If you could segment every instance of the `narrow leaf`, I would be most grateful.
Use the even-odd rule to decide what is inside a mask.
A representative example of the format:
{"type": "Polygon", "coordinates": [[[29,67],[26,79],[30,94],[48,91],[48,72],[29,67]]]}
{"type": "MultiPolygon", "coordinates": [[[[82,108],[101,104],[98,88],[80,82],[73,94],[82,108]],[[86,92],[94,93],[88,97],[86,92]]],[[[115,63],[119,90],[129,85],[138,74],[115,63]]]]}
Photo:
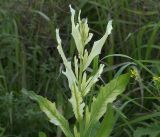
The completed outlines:
{"type": "Polygon", "coordinates": [[[83,70],[85,70],[90,64],[95,57],[101,53],[101,50],[108,36],[109,35],[110,35],[112,28],[112,21],[109,21],[107,27],[106,31],[103,37],[99,40],[95,42],[94,41],[93,47],[90,54],[89,53],[88,59],[86,63],[85,65],[84,63],[84,67],[83,70]]]}
{"type": "Polygon", "coordinates": [[[72,88],[73,83],[76,83],[77,81],[77,80],[72,70],[71,63],[72,62],[67,61],[67,60],[63,51],[61,44],[61,40],[59,35],[59,31],[60,30],[56,29],[56,35],[58,46],[57,48],[59,53],[61,56],[66,69],[66,70],[67,71],[63,72],[64,76],[65,74],[68,80],[70,89],[72,88]]]}
{"type": "Polygon", "coordinates": [[[75,24],[75,11],[71,6],[70,4],[69,8],[70,7],[71,16],[72,30],[72,35],[74,39],[76,46],[77,49],[80,55],[81,53],[81,56],[84,48],[82,42],[81,35],[79,29],[79,24],[77,24],[79,23],[75,24]]]}
{"type": "Polygon", "coordinates": [[[85,85],[85,89],[83,91],[82,95],[85,96],[87,95],[91,88],[99,79],[99,78],[101,75],[103,71],[104,66],[105,65],[101,64],[98,70],[95,75],[90,77],[87,81],[85,85]]]}

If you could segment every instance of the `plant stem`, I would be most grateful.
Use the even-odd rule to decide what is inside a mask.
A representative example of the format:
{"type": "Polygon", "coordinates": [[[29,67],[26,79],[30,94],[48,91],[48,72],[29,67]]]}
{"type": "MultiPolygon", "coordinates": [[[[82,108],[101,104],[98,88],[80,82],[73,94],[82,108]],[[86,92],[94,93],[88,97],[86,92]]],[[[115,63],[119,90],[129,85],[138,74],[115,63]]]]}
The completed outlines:
{"type": "MultiPolygon", "coordinates": [[[[81,55],[80,57],[80,63],[79,76],[78,82],[79,82],[78,84],[79,92],[83,93],[82,92],[81,87],[82,80],[83,70],[83,64],[82,60],[83,62],[81,55]]],[[[79,120],[79,124],[80,136],[82,137],[83,129],[83,121],[81,120],[84,120],[80,118],[79,120]]],[[[83,55],[83,54],[82,53],[82,55],[83,55]]]]}

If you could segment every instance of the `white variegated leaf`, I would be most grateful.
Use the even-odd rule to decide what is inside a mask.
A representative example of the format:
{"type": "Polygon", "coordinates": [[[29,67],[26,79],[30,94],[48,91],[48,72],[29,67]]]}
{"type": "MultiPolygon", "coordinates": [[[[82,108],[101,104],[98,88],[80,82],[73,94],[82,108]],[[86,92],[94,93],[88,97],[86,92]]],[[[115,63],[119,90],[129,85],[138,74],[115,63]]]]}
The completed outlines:
{"type": "Polygon", "coordinates": [[[73,83],[76,83],[77,81],[77,80],[72,70],[71,66],[71,62],[69,61],[67,61],[67,60],[64,53],[62,48],[61,41],[59,34],[59,30],[57,28],[56,31],[56,36],[58,44],[58,48],[57,46],[58,51],[61,56],[66,69],[66,70],[67,71],[63,72],[64,76],[65,74],[68,80],[70,89],[72,88],[73,83]]]}
{"type": "Polygon", "coordinates": [[[112,21],[109,21],[107,27],[106,31],[103,37],[99,40],[95,42],[94,41],[93,47],[90,54],[89,54],[86,64],[84,64],[84,66],[83,70],[85,70],[90,64],[95,57],[101,53],[101,50],[108,36],[111,32],[112,28],[112,21]]]}
{"type": "Polygon", "coordinates": [[[86,63],[88,58],[88,53],[87,49],[85,49],[83,59],[82,57],[83,61],[83,67],[86,63]]]}
{"type": "Polygon", "coordinates": [[[70,7],[71,16],[72,30],[72,35],[74,39],[76,46],[77,49],[80,55],[82,55],[83,51],[83,46],[81,36],[79,29],[79,24],[75,25],[75,11],[71,6],[70,4],[69,8],[70,7]]]}
{"type": "Polygon", "coordinates": [[[90,118],[91,112],[90,114],[88,106],[86,106],[85,113],[85,126],[88,127],[89,126],[90,118]]]}
{"type": "Polygon", "coordinates": [[[88,43],[91,39],[93,35],[92,33],[89,33],[89,29],[87,17],[86,20],[84,17],[81,21],[80,14],[81,16],[81,11],[80,9],[78,18],[79,24],[79,29],[81,36],[82,43],[84,48],[87,43],[88,45],[88,43]]]}
{"type": "Polygon", "coordinates": [[[104,66],[105,65],[101,64],[96,74],[95,75],[90,77],[85,84],[85,89],[83,91],[82,95],[85,96],[87,95],[91,88],[98,80],[103,71],[104,66]]]}
{"type": "Polygon", "coordinates": [[[80,17],[81,11],[80,9],[78,17],[78,23],[75,23],[75,11],[71,6],[70,4],[71,17],[72,29],[72,35],[74,39],[76,46],[77,49],[79,54],[80,54],[80,58],[83,57],[84,48],[87,43],[88,45],[88,43],[91,39],[93,35],[94,34],[90,33],[89,32],[88,22],[87,19],[82,19],[82,21],[80,17]]]}
{"type": "Polygon", "coordinates": [[[81,87],[81,91],[84,91],[86,86],[86,83],[87,75],[85,71],[82,78],[81,87]]]}
{"type": "Polygon", "coordinates": [[[78,60],[76,56],[74,57],[74,61],[75,73],[77,80],[78,78],[78,72],[79,74],[78,67],[78,60]]]}
{"type": "Polygon", "coordinates": [[[93,36],[93,33],[89,33],[89,35],[85,42],[85,45],[89,43],[93,36]]]}
{"type": "Polygon", "coordinates": [[[82,93],[78,91],[78,87],[75,85],[73,85],[72,90],[72,96],[69,100],[72,105],[73,111],[77,120],[79,121],[82,120],[83,116],[83,114],[84,110],[83,110],[85,105],[82,98],[81,94],[82,93]]]}

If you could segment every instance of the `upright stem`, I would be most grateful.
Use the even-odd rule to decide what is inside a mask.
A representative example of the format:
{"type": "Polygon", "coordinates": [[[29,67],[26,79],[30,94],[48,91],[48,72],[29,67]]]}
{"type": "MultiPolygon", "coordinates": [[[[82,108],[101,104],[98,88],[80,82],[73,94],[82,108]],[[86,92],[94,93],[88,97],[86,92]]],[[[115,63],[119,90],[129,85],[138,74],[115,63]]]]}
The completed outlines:
{"type": "Polygon", "coordinates": [[[80,58],[80,64],[79,77],[79,81],[78,79],[79,83],[80,84],[78,84],[80,92],[81,92],[81,87],[82,79],[83,71],[83,67],[82,58],[80,58]]]}
{"type": "MultiPolygon", "coordinates": [[[[78,84],[79,92],[83,93],[82,92],[81,87],[83,72],[83,61],[81,55],[80,57],[80,61],[79,74],[78,84]]],[[[83,119],[81,119],[79,120],[79,124],[80,136],[82,137],[83,135],[82,136],[83,130],[83,119]]]]}

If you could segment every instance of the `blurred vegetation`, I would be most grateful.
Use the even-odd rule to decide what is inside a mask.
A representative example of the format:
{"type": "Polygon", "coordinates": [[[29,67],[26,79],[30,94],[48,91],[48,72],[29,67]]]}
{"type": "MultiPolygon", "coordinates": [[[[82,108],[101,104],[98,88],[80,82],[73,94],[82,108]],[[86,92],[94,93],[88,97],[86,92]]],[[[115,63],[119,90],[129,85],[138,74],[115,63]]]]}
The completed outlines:
{"type": "MultiPolygon", "coordinates": [[[[38,136],[38,133],[42,131],[46,133],[48,137],[54,136],[61,137],[59,129],[47,122],[45,115],[39,109],[37,105],[20,92],[22,88],[32,90],[58,103],[58,108],[72,124],[74,120],[70,104],[67,104],[67,96],[70,96],[65,77],[60,73],[63,68],[62,63],[56,48],[55,28],[60,28],[61,36],[64,42],[63,44],[66,54],[72,59],[75,52],[75,47],[73,39],[69,37],[71,32],[70,15],[68,5],[70,4],[78,10],[82,9],[82,17],[87,17],[92,31],[94,35],[93,39],[96,40],[102,36],[105,30],[108,20],[113,19],[114,31],[113,29],[112,34],[104,47],[100,59],[105,65],[104,72],[100,84],[106,83],[114,77],[122,73],[129,67],[137,71],[136,80],[132,80],[127,90],[119,99],[115,104],[115,114],[117,119],[112,134],[113,137],[139,137],[136,135],[149,135],[155,137],[151,132],[147,133],[145,129],[157,132],[157,137],[159,136],[160,115],[160,85],[155,84],[153,77],[158,77],[160,74],[160,24],[160,0],[78,0],[76,1],[66,0],[0,0],[0,137],[33,137],[38,136]]],[[[95,59],[93,65],[95,70],[88,70],[94,72],[98,67],[97,59],[95,59]]],[[[90,45],[87,47],[90,49],[90,45]]]]}

